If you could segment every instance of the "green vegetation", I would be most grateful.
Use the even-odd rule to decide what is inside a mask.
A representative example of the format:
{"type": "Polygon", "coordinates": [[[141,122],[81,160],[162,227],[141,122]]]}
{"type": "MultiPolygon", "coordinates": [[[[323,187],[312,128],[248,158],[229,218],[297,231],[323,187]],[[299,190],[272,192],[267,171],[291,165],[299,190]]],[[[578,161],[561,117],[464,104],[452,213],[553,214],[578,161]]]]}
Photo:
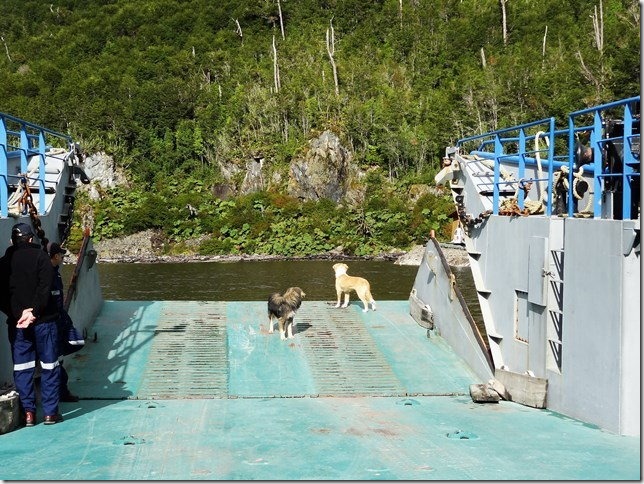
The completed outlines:
{"type": "MultiPolygon", "coordinates": [[[[166,250],[173,254],[179,253],[186,248],[180,242],[188,239],[203,238],[198,250],[199,254],[270,254],[286,256],[307,256],[323,253],[342,247],[345,254],[368,256],[399,250],[427,240],[430,230],[446,230],[447,214],[454,209],[451,200],[447,195],[424,194],[409,211],[404,189],[393,189],[387,185],[388,192],[384,193],[379,185],[368,190],[371,194],[361,208],[349,208],[326,199],[303,202],[290,196],[274,192],[258,192],[228,200],[221,200],[210,195],[203,185],[187,178],[183,183],[173,183],[163,186],[159,185],[153,190],[113,188],[98,201],[90,201],[85,194],[78,201],[77,215],[80,221],[89,213],[93,213],[95,238],[110,238],[151,228],[156,229],[174,243],[166,250]],[[187,204],[196,208],[197,213],[191,216],[187,204]]],[[[72,230],[70,248],[74,239],[80,244],[80,224],[72,230]]],[[[442,232],[442,238],[449,237],[450,233],[442,232]]]]}
{"type": "Polygon", "coordinates": [[[432,180],[446,146],[460,137],[506,125],[562,114],[590,105],[636,94],[640,91],[639,5],[631,0],[466,0],[262,0],[255,2],[196,0],[58,0],[53,3],[34,0],[3,0],[0,44],[0,110],[70,134],[89,152],[106,151],[126,173],[133,186],[104,191],[101,201],[80,203],[76,214],[93,209],[97,237],[112,237],[157,227],[172,241],[212,234],[201,246],[201,252],[260,252],[280,254],[313,253],[340,245],[355,253],[371,253],[425,241],[430,228],[442,230],[451,206],[439,196],[427,195],[410,207],[405,190],[413,180],[432,180]],[[325,201],[304,203],[275,192],[259,193],[223,202],[212,195],[211,186],[223,180],[220,163],[245,161],[253,153],[261,153],[273,167],[286,167],[311,138],[329,128],[351,149],[358,166],[380,169],[382,190],[374,185],[363,206],[354,210],[325,201]],[[189,203],[199,211],[195,218],[188,218],[185,206],[189,203]],[[278,78],[274,67],[273,44],[277,53],[278,78]],[[337,94],[332,64],[337,65],[337,94]]]}

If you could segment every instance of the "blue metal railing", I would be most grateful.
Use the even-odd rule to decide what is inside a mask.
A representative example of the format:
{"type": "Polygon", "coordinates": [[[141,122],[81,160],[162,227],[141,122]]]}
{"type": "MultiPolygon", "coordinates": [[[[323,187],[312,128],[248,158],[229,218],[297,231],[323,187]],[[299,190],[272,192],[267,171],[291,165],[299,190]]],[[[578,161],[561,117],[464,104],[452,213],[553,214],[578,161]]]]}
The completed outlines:
{"type": "MultiPolygon", "coordinates": [[[[571,218],[574,214],[574,200],[573,177],[575,171],[582,167],[584,173],[593,175],[594,198],[593,203],[593,217],[602,218],[602,206],[607,192],[617,193],[616,200],[619,205],[614,212],[614,218],[626,219],[637,218],[639,214],[639,191],[633,194],[633,187],[639,185],[640,169],[639,148],[640,144],[639,111],[640,96],[638,96],[574,112],[569,115],[567,129],[555,129],[555,118],[549,118],[458,140],[457,146],[462,147],[476,143],[476,149],[470,150],[471,154],[494,161],[492,200],[494,215],[499,213],[501,187],[509,182],[500,179],[501,165],[510,163],[518,165],[518,179],[524,180],[526,165],[536,165],[536,154],[547,169],[547,197],[545,201],[545,214],[551,216],[553,211],[553,172],[564,166],[568,168],[567,213],[571,218]],[[588,136],[593,160],[577,167],[576,144],[580,134],[588,136]],[[534,141],[537,136],[548,141],[547,149],[531,150],[527,148],[529,142],[534,141]],[[616,135],[608,128],[615,119],[624,124],[622,131],[616,135]],[[584,122],[588,117],[592,117],[592,123],[584,122]],[[610,165],[606,160],[611,157],[614,164],[610,165]]],[[[524,193],[519,189],[518,204],[522,210],[524,205],[524,193]]],[[[529,181],[541,182],[546,180],[533,178],[529,181]]]]}
{"type": "MultiPolygon", "coordinates": [[[[639,185],[639,141],[640,137],[639,116],[639,108],[640,96],[630,98],[575,112],[569,115],[569,131],[585,131],[590,132],[590,146],[592,150],[594,160],[602,160],[593,164],[594,186],[595,194],[603,193],[608,178],[621,178],[621,219],[637,218],[637,214],[632,214],[632,183],[636,181],[639,185]],[[623,133],[619,136],[612,136],[605,128],[606,116],[601,116],[607,112],[618,112],[623,122],[623,133]],[[615,147],[615,143],[623,147],[621,158],[621,171],[616,171],[614,166],[605,166],[606,156],[612,156],[608,152],[610,146],[615,147]],[[592,115],[594,121],[589,125],[575,126],[575,122],[585,115],[592,115]],[[637,152],[634,142],[637,138],[637,152]],[[636,107],[637,113],[633,112],[636,107]]],[[[599,219],[602,214],[602,205],[603,197],[595,196],[593,207],[594,216],[599,219]]],[[[572,176],[573,141],[569,141],[569,149],[571,153],[569,183],[572,176]]],[[[569,208],[571,205],[572,193],[569,193],[569,208]]],[[[568,216],[573,216],[570,208],[568,216]]]]}
{"type": "Polygon", "coordinates": [[[11,179],[15,178],[19,179],[18,173],[9,173],[9,160],[19,157],[20,161],[19,173],[27,175],[27,168],[30,157],[37,156],[39,160],[38,178],[31,178],[36,181],[40,191],[38,212],[44,214],[46,209],[45,196],[45,158],[48,147],[48,141],[53,143],[64,144],[65,149],[69,149],[73,139],[68,136],[34,124],[4,113],[0,113],[0,216],[8,217],[8,203],[11,179]]]}

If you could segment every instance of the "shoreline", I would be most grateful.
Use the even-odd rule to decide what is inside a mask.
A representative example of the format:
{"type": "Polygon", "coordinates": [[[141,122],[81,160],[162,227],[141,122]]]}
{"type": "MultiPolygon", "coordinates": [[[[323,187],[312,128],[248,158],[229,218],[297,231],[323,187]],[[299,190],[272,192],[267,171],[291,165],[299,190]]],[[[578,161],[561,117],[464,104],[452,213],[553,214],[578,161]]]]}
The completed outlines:
{"type": "Polygon", "coordinates": [[[370,257],[349,256],[340,254],[323,254],[307,256],[281,256],[262,254],[218,255],[198,255],[194,254],[176,255],[127,255],[108,257],[101,257],[99,252],[98,261],[102,263],[175,263],[208,262],[231,262],[231,263],[244,261],[295,260],[372,260],[395,261],[400,257],[405,255],[405,252],[397,252],[399,253],[386,254],[370,257]]]}
{"type": "MultiPolygon", "coordinates": [[[[415,246],[407,252],[401,251],[381,254],[374,256],[350,256],[345,254],[332,252],[307,256],[282,256],[262,254],[251,254],[203,255],[193,254],[171,255],[157,255],[150,251],[143,250],[140,246],[133,251],[129,245],[129,250],[122,254],[114,248],[103,247],[100,241],[94,247],[98,254],[97,262],[108,264],[114,263],[137,264],[217,262],[224,263],[267,261],[312,261],[316,260],[341,261],[353,261],[360,260],[393,262],[398,265],[410,265],[419,266],[422,261],[425,247],[421,245],[415,246]],[[107,256],[100,256],[103,252],[107,256]]],[[[440,243],[441,247],[450,266],[459,267],[469,267],[469,259],[464,247],[448,243],[440,243]]]]}

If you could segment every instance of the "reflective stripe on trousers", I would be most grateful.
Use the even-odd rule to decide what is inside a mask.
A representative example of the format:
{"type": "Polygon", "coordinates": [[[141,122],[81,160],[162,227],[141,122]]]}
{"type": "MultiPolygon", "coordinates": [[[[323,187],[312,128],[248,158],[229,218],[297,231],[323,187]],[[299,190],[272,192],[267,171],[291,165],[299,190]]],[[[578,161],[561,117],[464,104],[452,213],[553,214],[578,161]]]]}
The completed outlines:
{"type": "Polygon", "coordinates": [[[17,328],[13,325],[9,325],[9,340],[11,345],[14,368],[14,381],[24,410],[36,411],[36,403],[34,382],[35,362],[38,356],[42,370],[41,375],[41,393],[44,415],[54,415],[58,413],[60,374],[60,369],[58,359],[57,334],[57,326],[55,321],[33,324],[23,329],[17,328]]]}

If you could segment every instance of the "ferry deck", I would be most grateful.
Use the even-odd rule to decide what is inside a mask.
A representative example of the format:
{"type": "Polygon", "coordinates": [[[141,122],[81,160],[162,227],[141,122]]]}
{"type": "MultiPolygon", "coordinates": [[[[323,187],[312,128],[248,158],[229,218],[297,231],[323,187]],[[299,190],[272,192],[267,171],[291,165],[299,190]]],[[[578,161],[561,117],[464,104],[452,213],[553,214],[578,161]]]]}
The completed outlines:
{"type": "Polygon", "coordinates": [[[305,301],[296,317],[295,338],[281,341],[277,330],[269,335],[265,302],[105,301],[82,350],[66,359],[71,391],[82,398],[78,403],[61,403],[64,422],[46,427],[39,407],[37,426],[21,428],[0,436],[0,479],[7,480],[589,480],[640,480],[640,438],[616,435],[552,412],[503,401],[496,403],[474,403],[469,394],[469,384],[481,383],[439,336],[421,327],[410,317],[408,301],[379,301],[377,312],[363,313],[356,300],[346,309],[335,309],[329,302],[305,301]]]}

